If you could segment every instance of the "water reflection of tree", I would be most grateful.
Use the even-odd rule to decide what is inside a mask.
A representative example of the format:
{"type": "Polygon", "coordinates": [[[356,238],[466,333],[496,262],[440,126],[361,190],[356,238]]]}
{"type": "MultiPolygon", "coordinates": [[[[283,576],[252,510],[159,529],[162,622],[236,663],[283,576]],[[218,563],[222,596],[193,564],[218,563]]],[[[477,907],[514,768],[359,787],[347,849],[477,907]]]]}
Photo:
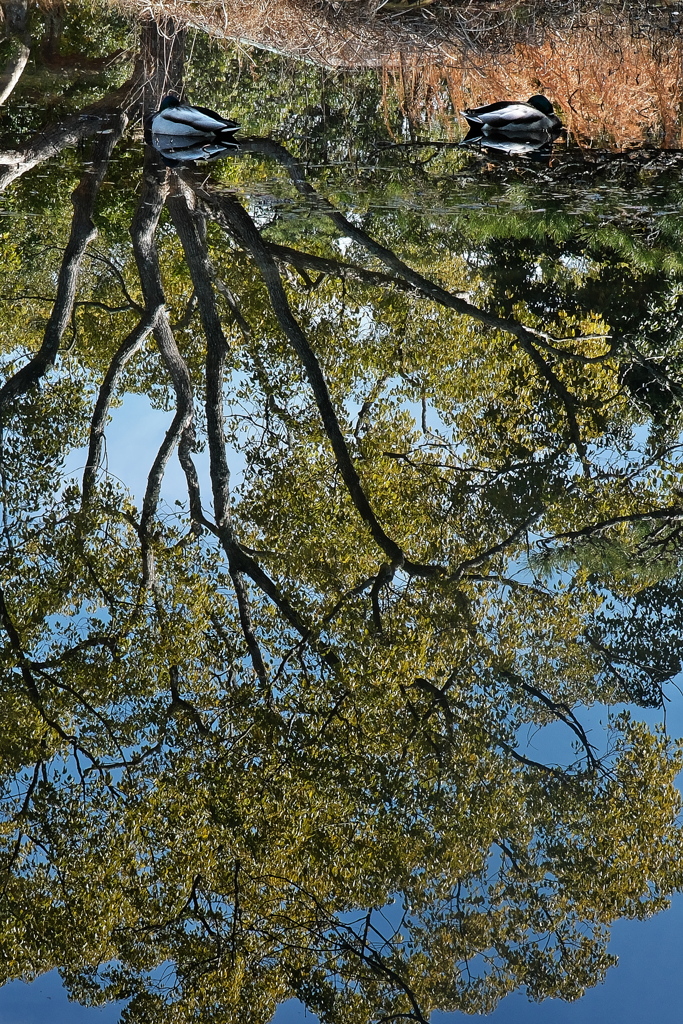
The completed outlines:
{"type": "Polygon", "coordinates": [[[126,120],[149,108],[182,72],[182,38],[147,24],[137,69],[125,87],[4,156],[7,184],[79,139],[92,139],[41,347],[2,385],[2,715],[3,824],[0,932],[6,978],[60,967],[72,992],[84,1002],[131,996],[130,1019],[269,1019],[276,1004],[294,993],[324,1020],[425,1019],[434,1008],[485,1011],[520,984],[534,997],[574,997],[604,975],[609,921],[658,910],[680,878],[676,752],[666,739],[622,717],[601,741],[586,732],[576,704],[630,697],[658,705],[665,676],[642,655],[629,618],[621,634],[604,596],[647,587],[648,617],[676,574],[681,505],[675,481],[659,474],[676,463],[674,445],[606,469],[600,459],[631,421],[618,384],[618,343],[601,336],[563,338],[480,306],[419,271],[319,194],[292,153],[268,139],[250,139],[243,149],[280,165],[307,206],[303,235],[282,244],[257,227],[245,203],[205,172],[168,170],[148,151],[130,233],[138,279],[101,251],[118,304],[103,300],[84,270],[103,184],[126,120]],[[101,470],[108,413],[126,375],[137,383],[136,359],[151,336],[159,356],[153,386],[169,391],[174,416],[149,472],[141,509],[101,470]],[[126,325],[112,342],[96,320],[87,344],[114,353],[97,379],[87,358],[81,376],[54,370],[81,288],[94,310],[123,312],[126,325]],[[577,747],[544,762],[520,741],[520,729],[555,721],[577,747]],[[169,519],[159,506],[163,474],[176,451],[187,483],[186,512],[169,519]],[[89,450],[80,487],[64,484],[61,460],[85,436],[89,450]],[[244,485],[231,496],[228,448],[246,427],[244,485]],[[159,227],[166,208],[191,278],[190,298],[159,227]],[[326,223],[352,244],[345,259],[305,224],[326,223]],[[194,455],[203,437],[208,449],[211,502],[203,495],[194,455]],[[405,399],[423,408],[422,433],[405,416],[405,399]],[[528,558],[531,532],[543,539],[535,563],[528,558]],[[347,406],[350,391],[363,397],[357,416],[347,406]],[[375,325],[364,341],[359,316],[375,325]]]}

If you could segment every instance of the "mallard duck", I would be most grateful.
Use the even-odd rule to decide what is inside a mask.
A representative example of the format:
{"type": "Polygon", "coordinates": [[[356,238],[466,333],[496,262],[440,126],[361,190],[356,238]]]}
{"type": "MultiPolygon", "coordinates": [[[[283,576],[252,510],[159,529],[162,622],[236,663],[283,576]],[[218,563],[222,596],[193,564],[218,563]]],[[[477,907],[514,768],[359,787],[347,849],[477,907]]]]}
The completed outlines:
{"type": "Polygon", "coordinates": [[[146,131],[152,135],[177,138],[181,145],[193,140],[209,138],[223,142],[232,141],[232,137],[240,128],[239,124],[223,117],[209,108],[193,106],[182,102],[176,94],[169,94],[162,101],[158,110],[147,119],[145,125],[146,131]]]}
{"type": "Polygon", "coordinates": [[[475,131],[479,134],[495,134],[528,139],[544,134],[557,135],[562,127],[559,118],[555,115],[550,101],[544,95],[534,95],[526,102],[501,101],[476,108],[467,109],[461,112],[467,121],[471,133],[475,131]]]}
{"type": "Polygon", "coordinates": [[[233,137],[240,127],[238,123],[225,118],[210,109],[182,103],[177,95],[169,94],[162,101],[158,110],[145,120],[145,139],[161,156],[167,165],[215,159],[239,148],[233,137]]]}

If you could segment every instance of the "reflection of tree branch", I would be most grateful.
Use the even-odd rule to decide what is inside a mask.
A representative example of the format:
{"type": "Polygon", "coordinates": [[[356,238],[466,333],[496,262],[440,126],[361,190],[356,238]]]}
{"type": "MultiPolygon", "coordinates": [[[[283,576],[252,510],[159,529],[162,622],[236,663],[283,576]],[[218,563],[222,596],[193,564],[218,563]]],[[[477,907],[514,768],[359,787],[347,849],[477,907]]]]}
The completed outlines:
{"type": "Polygon", "coordinates": [[[191,323],[197,304],[197,300],[195,292],[193,291],[186,304],[185,311],[179,320],[172,324],[174,332],[187,329],[191,323]]]}
{"type": "Polygon", "coordinates": [[[234,534],[230,516],[229,469],[227,464],[223,414],[223,390],[225,362],[228,347],[217,310],[212,286],[213,272],[207,253],[204,232],[204,218],[193,211],[188,203],[188,194],[180,192],[169,198],[168,205],[190,272],[207,343],[206,380],[206,399],[207,433],[215,519],[215,527],[208,523],[201,510],[198,487],[190,494],[191,510],[199,521],[216,533],[227,555],[230,575],[234,586],[242,629],[255,670],[264,687],[268,685],[268,676],[253,627],[247,589],[243,578],[246,574],[275,604],[284,616],[304,638],[310,639],[312,631],[270,578],[240,546],[234,534]]]}
{"type": "Polygon", "coordinates": [[[213,282],[216,289],[222,294],[226,301],[235,321],[240,329],[245,339],[249,339],[251,335],[251,327],[244,317],[238,304],[236,297],[223,281],[215,275],[212,266],[210,270],[213,275],[213,282]]]}
{"type": "Polygon", "coordinates": [[[100,389],[91,421],[88,455],[84,471],[82,487],[84,505],[88,501],[94,486],[96,473],[99,465],[104,439],[104,429],[114,390],[126,364],[139,350],[148,334],[153,330],[163,309],[161,305],[144,316],[119,347],[110,364],[100,389]]]}
{"type": "MultiPolygon", "coordinates": [[[[584,747],[587,762],[592,770],[599,767],[599,762],[583,728],[570,709],[566,704],[554,702],[544,693],[512,673],[499,670],[500,674],[538,699],[575,732],[584,747]]],[[[410,686],[420,690],[432,698],[432,710],[437,704],[442,711],[449,733],[449,741],[453,742],[453,731],[455,720],[452,707],[464,707],[456,701],[451,701],[446,692],[453,681],[452,677],[440,688],[430,681],[421,677],[416,677],[410,686]]],[[[519,763],[545,771],[566,778],[568,773],[563,769],[553,767],[531,759],[522,754],[499,735],[491,732],[490,737],[495,746],[499,747],[519,763]]],[[[416,710],[408,703],[416,718],[422,722],[422,716],[418,716],[416,710]]],[[[432,715],[430,710],[426,717],[432,715]]]]}
{"type": "MultiPolygon", "coordinates": [[[[20,809],[14,817],[14,821],[19,821],[26,817],[34,793],[37,786],[41,769],[44,767],[42,761],[36,761],[32,778],[28,785],[24,800],[20,809]]],[[[10,883],[10,874],[18,858],[25,832],[20,828],[15,840],[12,851],[9,855],[6,862],[3,866],[4,871],[7,877],[2,890],[0,893],[0,897],[4,898],[10,883]]]]}
{"type": "Polygon", "coordinates": [[[421,690],[432,698],[432,707],[426,717],[430,716],[432,711],[436,706],[440,707],[449,730],[451,733],[454,720],[453,713],[451,707],[451,702],[443,689],[438,687],[429,680],[421,677],[416,677],[410,686],[421,690]]]}
{"type": "Polygon", "coordinates": [[[128,290],[125,280],[121,271],[109,257],[96,250],[92,250],[87,254],[90,260],[103,263],[117,280],[123,294],[130,308],[137,310],[139,312],[143,311],[142,307],[133,299],[128,290]]]}
{"type": "MultiPolygon", "coordinates": [[[[154,336],[173,385],[176,397],[176,411],[172,422],[165,435],[149,473],[143,502],[139,531],[141,541],[144,572],[143,585],[154,585],[154,563],[149,527],[157,509],[165,469],[175,448],[180,445],[184,467],[191,461],[189,454],[194,439],[193,422],[194,415],[192,386],[187,366],[178,349],[165,308],[165,302],[155,238],[157,227],[168,189],[167,174],[158,170],[152,160],[146,160],[143,172],[143,188],[130,231],[145,305],[149,317],[155,317],[154,336]]],[[[192,465],[188,475],[188,484],[193,492],[196,486],[196,473],[192,465]]]]}
{"type": "Polygon", "coordinates": [[[550,774],[563,778],[567,778],[567,773],[562,769],[550,766],[527,757],[521,754],[513,747],[505,741],[498,737],[492,735],[493,742],[512,757],[516,761],[528,767],[536,768],[550,774]]]}
{"type": "Polygon", "coordinates": [[[92,307],[104,310],[105,312],[114,313],[128,312],[131,308],[135,308],[128,304],[121,306],[112,306],[100,300],[80,300],[74,303],[74,310],[83,307],[92,307]]]}
{"type": "MultiPolygon", "coordinates": [[[[111,727],[109,720],[94,707],[84,696],[80,691],[66,683],[62,680],[54,677],[43,670],[33,663],[33,668],[45,679],[47,683],[70,694],[98,720],[111,740],[119,755],[125,763],[125,753],[111,727]]],[[[92,757],[86,751],[82,751],[92,759],[92,757]]]]}
{"type": "MultiPolygon", "coordinates": [[[[229,474],[226,453],[223,417],[223,390],[225,359],[228,348],[216,307],[204,233],[205,219],[190,209],[185,195],[178,192],[169,197],[167,205],[182,245],[190,272],[207,343],[206,372],[206,410],[211,476],[217,533],[227,553],[229,569],[236,595],[241,626],[255,670],[263,686],[268,687],[268,676],[252,623],[247,590],[235,557],[238,549],[230,519],[229,474]]],[[[190,512],[203,518],[197,483],[190,497],[190,512]]]]}
{"type": "Polygon", "coordinates": [[[382,1018],[384,1020],[391,1020],[400,1017],[416,1021],[420,1024],[428,1024],[428,1020],[423,1014],[416,995],[408,983],[392,968],[387,964],[385,960],[377,951],[366,948],[362,945],[360,938],[348,925],[344,930],[354,937],[355,943],[347,939],[341,939],[341,945],[342,949],[360,959],[373,973],[393,983],[408,999],[412,1007],[412,1013],[401,1013],[382,1018]]]}
{"type": "Polygon", "coordinates": [[[171,697],[171,714],[175,714],[179,711],[183,711],[187,713],[199,732],[203,735],[210,735],[211,731],[205,724],[198,710],[191,702],[180,696],[179,687],[179,673],[178,666],[173,665],[169,670],[171,697]]]}
{"type": "Polygon", "coordinates": [[[173,383],[176,396],[176,412],[160,446],[149,474],[143,502],[140,526],[143,533],[145,533],[157,509],[164,473],[173,452],[185,439],[189,443],[183,447],[183,454],[190,451],[194,438],[192,389],[186,365],[179,354],[173,334],[165,310],[158,319],[154,332],[158,347],[173,383]]]}
{"type": "Polygon", "coordinates": [[[117,644],[119,637],[115,635],[101,635],[92,636],[75,644],[71,647],[63,651],[57,656],[39,662],[33,660],[32,665],[35,670],[42,670],[58,667],[73,658],[77,658],[83,652],[92,648],[107,648],[114,659],[116,655],[117,644]]]}
{"type": "Polygon", "coordinates": [[[355,507],[377,544],[389,557],[392,563],[401,564],[409,574],[429,577],[442,574],[440,566],[425,565],[408,560],[397,543],[388,536],[377,519],[364,490],[348,449],[318,360],[302,330],[292,313],[274,260],[253,222],[241,205],[232,197],[224,193],[218,194],[198,186],[198,194],[206,201],[214,216],[236,235],[255,260],[269,293],[273,310],[283,331],[303,365],[314,395],[324,427],[338,463],[340,471],[355,507]]]}
{"type": "Polygon", "coordinates": [[[537,699],[574,732],[584,749],[588,765],[592,771],[599,767],[599,761],[594,752],[596,748],[589,741],[584,728],[569,706],[563,702],[556,702],[540,689],[528,683],[515,673],[499,668],[498,673],[514,685],[519,687],[531,696],[537,699]]]}
{"type": "MultiPolygon", "coordinates": [[[[599,654],[606,672],[610,672],[621,688],[624,694],[628,694],[630,689],[628,680],[618,666],[618,662],[637,669],[642,669],[643,667],[638,660],[629,657],[622,652],[614,652],[589,631],[585,629],[583,636],[593,650],[599,654]]],[[[657,698],[648,705],[663,708],[665,698],[662,683],[652,680],[652,684],[656,688],[657,698]]]]}
{"type": "Polygon", "coordinates": [[[520,335],[517,339],[521,348],[529,355],[541,376],[545,378],[563,405],[569,426],[570,437],[579,456],[585,463],[586,455],[586,448],[581,437],[576,414],[576,407],[575,400],[567,388],[557,376],[547,361],[541,355],[532,340],[520,335]]]}
{"type": "Polygon", "coordinates": [[[322,274],[338,278],[353,280],[372,286],[390,286],[402,291],[413,292],[415,288],[403,279],[381,272],[371,271],[359,266],[341,260],[300,251],[291,247],[269,242],[268,248],[273,256],[279,261],[290,264],[299,271],[308,270],[315,270],[322,274]]]}
{"type": "Polygon", "coordinates": [[[35,679],[32,664],[24,649],[20,635],[7,606],[3,590],[0,587],[0,624],[5,631],[9,639],[11,648],[18,663],[22,678],[29,700],[47,726],[51,728],[63,742],[67,743],[73,749],[74,753],[82,752],[96,769],[102,770],[102,766],[98,758],[81,743],[76,735],[67,733],[59,722],[48,713],[35,679]]]}
{"type": "Polygon", "coordinates": [[[29,390],[48,370],[55,362],[62,337],[71,316],[75,299],[81,263],[87,246],[96,237],[97,231],[92,219],[96,197],[105,175],[112,152],[125,127],[125,119],[121,114],[109,133],[101,135],[95,142],[92,162],[72,195],[74,211],[70,236],[61,265],[53,309],[46,327],[42,344],[37,354],[5,383],[0,390],[0,414],[9,402],[29,390]]]}
{"type": "Polygon", "coordinates": [[[373,621],[375,627],[378,632],[382,632],[383,630],[379,598],[381,591],[392,582],[399,565],[396,563],[390,565],[386,563],[382,563],[370,590],[373,621]]]}
{"type": "Polygon", "coordinates": [[[469,570],[477,567],[494,556],[503,552],[507,548],[513,544],[528,531],[531,526],[544,514],[545,509],[541,509],[526,520],[504,540],[494,545],[477,555],[463,561],[452,574],[450,578],[454,580],[461,579],[469,570]]]}
{"type": "Polygon", "coordinates": [[[20,636],[7,607],[3,590],[0,587],[0,623],[7,634],[12,649],[18,661],[22,678],[30,699],[36,708],[42,713],[42,700],[32,673],[29,660],[24,651],[20,636]]]}
{"type": "Polygon", "coordinates": [[[11,94],[18,83],[28,62],[30,54],[30,48],[21,39],[13,39],[12,44],[12,50],[0,75],[0,105],[4,104],[11,94]]]}
{"type": "Polygon", "coordinates": [[[683,521],[683,505],[677,504],[667,508],[610,517],[597,523],[591,524],[579,529],[556,534],[546,538],[542,542],[545,547],[559,540],[572,540],[599,535],[611,527],[622,524],[663,520],[670,521],[683,521]]]}
{"type": "Polygon", "coordinates": [[[567,390],[537,351],[535,345],[541,339],[552,344],[557,340],[546,333],[526,327],[514,320],[497,316],[484,311],[426,278],[403,262],[393,251],[382,245],[336,210],[329,201],[319,195],[306,179],[302,166],[282,145],[267,139],[254,139],[243,142],[243,149],[258,152],[274,158],[284,166],[298,191],[305,196],[347,236],[356,242],[381,261],[395,274],[407,282],[411,287],[439,304],[476,320],[486,326],[511,334],[531,357],[538,370],[551,385],[563,402],[569,421],[571,437],[580,456],[584,458],[585,450],[579,434],[574,411],[573,401],[567,390]]]}
{"type": "Polygon", "coordinates": [[[37,165],[52,158],[66,148],[74,147],[83,140],[98,133],[103,133],[102,141],[106,141],[106,134],[112,129],[116,134],[120,120],[127,121],[127,115],[121,110],[128,110],[133,106],[136,81],[135,76],[123,86],[92,105],[54,125],[48,126],[36,135],[24,146],[17,150],[0,152],[0,191],[5,189],[10,183],[37,165]]]}
{"type": "Polygon", "coordinates": [[[377,577],[373,576],[365,579],[360,582],[354,587],[343,594],[322,618],[322,623],[326,625],[332,622],[347,601],[354,597],[359,595],[372,586],[377,577]]]}
{"type": "Polygon", "coordinates": [[[307,927],[316,937],[318,941],[327,944],[334,943],[338,950],[359,959],[376,975],[391,983],[406,996],[412,1008],[412,1012],[402,1012],[378,1019],[391,1020],[402,1018],[416,1021],[420,1024],[430,1024],[421,1009],[416,993],[408,982],[395,970],[390,966],[378,950],[367,944],[368,933],[371,929],[393,951],[392,940],[386,939],[371,923],[364,929],[363,934],[358,934],[352,926],[340,920],[335,914],[330,912],[314,893],[290,878],[273,874],[265,878],[284,882],[298,893],[304,895],[312,904],[315,911],[307,927]]]}
{"type": "Polygon", "coordinates": [[[0,78],[0,105],[6,102],[19,81],[29,59],[32,40],[29,28],[30,19],[27,0],[15,0],[1,4],[6,30],[11,36],[11,50],[0,78]]]}

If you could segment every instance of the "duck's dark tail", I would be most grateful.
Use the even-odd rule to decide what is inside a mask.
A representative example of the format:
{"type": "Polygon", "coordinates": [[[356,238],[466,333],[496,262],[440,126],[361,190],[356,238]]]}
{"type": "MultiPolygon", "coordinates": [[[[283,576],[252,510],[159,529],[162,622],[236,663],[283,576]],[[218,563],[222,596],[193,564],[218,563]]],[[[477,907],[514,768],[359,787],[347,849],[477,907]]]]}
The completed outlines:
{"type": "Polygon", "coordinates": [[[477,129],[481,131],[482,122],[480,118],[471,114],[467,111],[460,111],[461,114],[466,120],[470,129],[470,130],[477,129]]]}

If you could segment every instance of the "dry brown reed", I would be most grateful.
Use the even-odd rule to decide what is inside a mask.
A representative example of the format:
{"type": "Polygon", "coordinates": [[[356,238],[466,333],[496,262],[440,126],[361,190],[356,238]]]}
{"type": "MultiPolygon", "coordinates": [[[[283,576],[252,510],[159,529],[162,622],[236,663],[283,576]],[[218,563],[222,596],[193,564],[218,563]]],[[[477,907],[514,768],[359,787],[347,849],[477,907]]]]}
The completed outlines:
{"type": "Polygon", "coordinates": [[[467,54],[459,61],[414,60],[401,56],[385,67],[385,84],[395,90],[407,116],[419,122],[427,109],[438,108],[447,129],[462,122],[449,115],[462,109],[504,98],[523,98],[542,91],[558,105],[567,128],[585,145],[595,144],[622,149],[649,143],[676,149],[683,145],[682,111],[683,97],[683,24],[634,22],[592,18],[573,28],[545,27],[540,39],[518,39],[508,51],[467,54]]]}
{"type": "Polygon", "coordinates": [[[441,114],[446,129],[455,131],[458,110],[500,98],[522,98],[543,91],[557,104],[568,127],[584,145],[594,141],[621,149],[650,141],[667,147],[681,146],[681,98],[683,94],[683,16],[671,0],[645,6],[624,6],[617,0],[558,0],[551,6],[538,0],[423,0],[407,8],[407,0],[117,0],[132,15],[197,28],[219,38],[235,40],[330,68],[378,67],[407,116],[416,123],[441,114]]]}
{"type": "Polygon", "coordinates": [[[467,46],[467,10],[481,8],[485,0],[469,0],[456,8],[445,7],[437,13],[432,2],[406,10],[395,9],[396,0],[319,0],[313,3],[308,0],[158,0],[119,0],[119,6],[134,16],[173,20],[176,24],[200,29],[218,37],[241,41],[329,68],[377,67],[398,54],[439,58],[448,44],[455,48],[467,46]]]}

